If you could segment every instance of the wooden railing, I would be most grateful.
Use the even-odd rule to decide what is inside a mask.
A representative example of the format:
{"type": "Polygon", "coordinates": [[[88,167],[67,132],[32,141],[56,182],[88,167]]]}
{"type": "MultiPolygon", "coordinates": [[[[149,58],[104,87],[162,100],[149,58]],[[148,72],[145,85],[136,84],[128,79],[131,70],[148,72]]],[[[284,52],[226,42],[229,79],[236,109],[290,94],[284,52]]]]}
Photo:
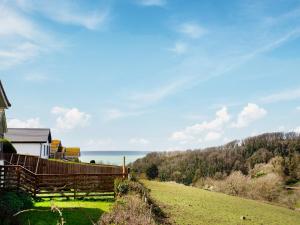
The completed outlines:
{"type": "MultiPolygon", "coordinates": [[[[96,173],[82,173],[82,166],[81,164],[77,173],[68,173],[72,168],[78,169],[78,167],[73,167],[69,168],[69,163],[65,163],[61,165],[67,164],[65,170],[54,168],[53,171],[59,171],[60,173],[43,173],[45,174],[38,173],[39,171],[38,167],[34,168],[31,163],[26,164],[26,159],[23,163],[18,156],[18,165],[14,165],[14,160],[6,161],[10,157],[6,156],[4,161],[4,165],[0,165],[0,189],[12,190],[15,189],[25,191],[36,197],[81,197],[92,196],[109,195],[114,194],[114,182],[115,178],[125,178],[127,175],[127,169],[120,171],[122,167],[100,166],[96,173]],[[67,173],[61,173],[66,171],[67,173]]],[[[34,160],[28,156],[28,162],[34,160]]],[[[10,156],[11,160],[14,156],[10,156]]]]}

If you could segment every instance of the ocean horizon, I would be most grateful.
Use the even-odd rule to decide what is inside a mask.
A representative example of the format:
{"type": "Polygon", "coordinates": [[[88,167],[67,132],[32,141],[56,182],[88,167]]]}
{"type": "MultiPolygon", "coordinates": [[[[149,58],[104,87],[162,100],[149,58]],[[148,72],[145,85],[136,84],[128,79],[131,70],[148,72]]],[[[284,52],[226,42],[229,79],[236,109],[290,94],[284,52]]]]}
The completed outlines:
{"type": "Polygon", "coordinates": [[[96,163],[100,163],[116,165],[122,165],[123,163],[123,158],[125,155],[125,163],[127,164],[133,162],[138,159],[143,157],[152,151],[134,151],[128,150],[124,151],[118,150],[109,150],[111,151],[106,150],[102,151],[87,150],[85,151],[81,151],[80,160],[80,161],[88,163],[92,160],[95,160],[96,163]]]}

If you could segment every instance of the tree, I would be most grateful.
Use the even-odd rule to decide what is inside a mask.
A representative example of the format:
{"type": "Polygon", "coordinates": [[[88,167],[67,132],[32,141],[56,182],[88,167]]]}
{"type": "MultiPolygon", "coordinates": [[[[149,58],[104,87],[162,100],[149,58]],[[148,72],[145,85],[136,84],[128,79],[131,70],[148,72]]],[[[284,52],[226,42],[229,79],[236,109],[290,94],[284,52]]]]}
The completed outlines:
{"type": "Polygon", "coordinates": [[[0,144],[4,145],[3,146],[3,153],[17,153],[16,149],[14,147],[11,143],[11,142],[6,139],[0,138],[0,144]]]}
{"type": "Polygon", "coordinates": [[[152,179],[154,179],[158,177],[158,168],[156,164],[151,164],[146,170],[146,174],[147,178],[151,180],[152,179]]]}
{"type": "Polygon", "coordinates": [[[95,160],[90,160],[91,165],[92,164],[95,164],[95,160]]]}

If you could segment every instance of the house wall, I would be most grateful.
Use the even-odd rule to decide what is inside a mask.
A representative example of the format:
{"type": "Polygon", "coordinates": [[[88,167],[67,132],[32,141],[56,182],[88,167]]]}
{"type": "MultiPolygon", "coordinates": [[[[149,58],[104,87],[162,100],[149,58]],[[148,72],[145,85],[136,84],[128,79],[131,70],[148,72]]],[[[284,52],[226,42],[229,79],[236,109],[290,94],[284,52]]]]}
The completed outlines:
{"type": "Polygon", "coordinates": [[[49,158],[50,150],[50,145],[47,143],[12,143],[16,150],[18,154],[25,154],[30,155],[39,156],[42,158],[48,159],[49,158]]]}

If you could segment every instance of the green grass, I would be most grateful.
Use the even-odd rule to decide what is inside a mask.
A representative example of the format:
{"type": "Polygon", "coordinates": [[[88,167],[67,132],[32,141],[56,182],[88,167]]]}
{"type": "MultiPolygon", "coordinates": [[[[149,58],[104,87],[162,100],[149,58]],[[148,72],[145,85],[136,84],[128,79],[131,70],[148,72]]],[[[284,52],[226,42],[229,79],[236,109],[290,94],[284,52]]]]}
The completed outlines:
{"type": "Polygon", "coordinates": [[[208,225],[219,225],[223,224],[234,225],[250,224],[261,225],[296,225],[300,224],[300,212],[295,211],[285,208],[257,201],[245,199],[214,192],[207,191],[200,189],[169,182],[167,183],[152,181],[142,181],[151,190],[150,194],[170,217],[171,221],[175,221],[178,224],[182,225],[186,224],[193,225],[191,224],[199,225],[203,224],[208,225]],[[241,220],[242,215],[246,217],[246,220],[241,220]]]}
{"type": "Polygon", "coordinates": [[[37,211],[31,211],[23,213],[19,217],[23,225],[56,225],[59,218],[58,212],[51,212],[51,205],[52,203],[56,206],[62,211],[63,217],[66,222],[66,225],[92,225],[92,221],[97,222],[103,213],[108,211],[113,203],[113,198],[108,198],[104,199],[92,200],[94,199],[86,200],[68,200],[70,201],[62,200],[55,200],[51,202],[50,200],[38,202],[34,203],[34,208],[37,211]]]}

